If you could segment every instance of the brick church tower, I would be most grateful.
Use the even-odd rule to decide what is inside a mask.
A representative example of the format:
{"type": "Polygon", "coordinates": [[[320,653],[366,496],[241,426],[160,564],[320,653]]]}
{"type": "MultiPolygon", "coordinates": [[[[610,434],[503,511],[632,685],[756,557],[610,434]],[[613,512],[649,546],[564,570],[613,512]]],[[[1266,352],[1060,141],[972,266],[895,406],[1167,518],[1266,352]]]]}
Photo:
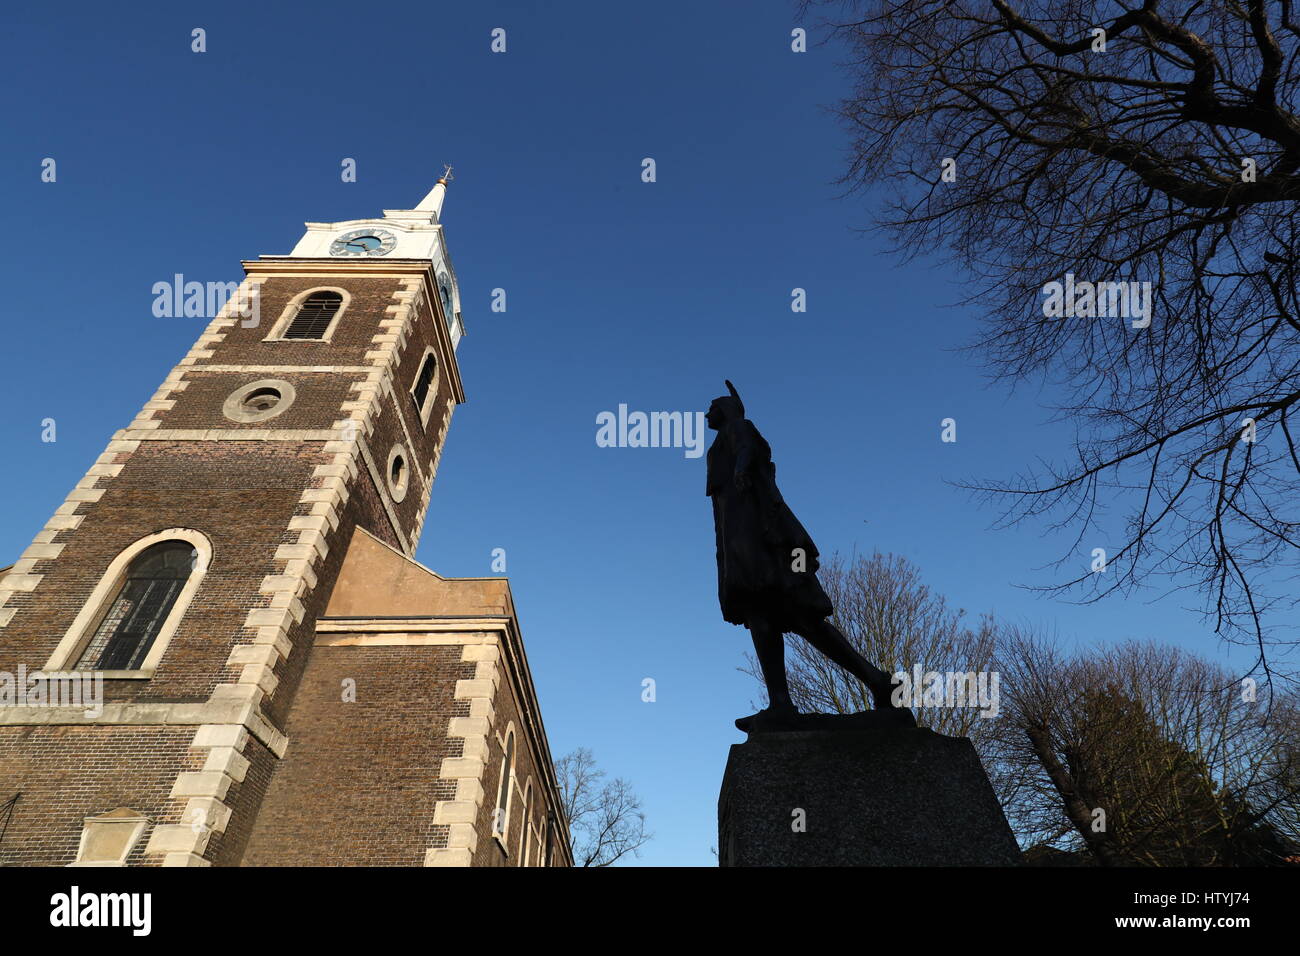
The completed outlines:
{"type": "Polygon", "coordinates": [[[120,431],[0,583],[0,865],[328,865],[567,866],[573,863],[555,773],[507,582],[504,578],[445,579],[413,561],[452,414],[464,397],[455,353],[463,333],[459,294],[440,220],[448,180],[444,177],[415,209],[385,211],[383,218],[309,224],[293,253],[243,262],[247,278],[132,423],[120,431]]]}

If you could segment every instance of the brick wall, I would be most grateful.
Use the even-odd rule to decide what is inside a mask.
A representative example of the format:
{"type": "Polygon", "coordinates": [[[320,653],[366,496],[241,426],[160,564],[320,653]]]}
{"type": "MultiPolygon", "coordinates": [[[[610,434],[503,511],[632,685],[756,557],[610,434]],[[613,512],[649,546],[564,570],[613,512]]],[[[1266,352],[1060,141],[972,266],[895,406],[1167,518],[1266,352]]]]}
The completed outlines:
{"type": "MultiPolygon", "coordinates": [[[[16,792],[22,792],[0,846],[0,865],[62,866],[75,860],[84,818],[125,806],[147,816],[152,824],[181,822],[168,797],[179,768],[194,766],[188,746],[193,736],[193,727],[74,726],[0,726],[0,802],[6,801],[16,792]]],[[[147,831],[127,860],[132,865],[157,864],[143,855],[147,831]]]]}
{"type": "Polygon", "coordinates": [[[454,796],[454,786],[439,780],[442,759],[461,756],[462,741],[446,736],[449,717],[465,706],[453,700],[456,680],[473,678],[474,664],[460,662],[461,646],[454,645],[315,646],[287,721],[291,745],[273,776],[243,859],[244,865],[358,865],[421,866],[427,849],[435,844],[434,809],[436,801],[454,796]],[[345,679],[355,680],[355,703],[342,700],[345,679]]]}
{"type": "Polygon", "coordinates": [[[473,858],[473,866],[480,867],[522,865],[525,808],[524,801],[530,780],[532,784],[531,823],[537,828],[529,855],[529,866],[541,866],[545,845],[545,816],[543,778],[534,755],[529,736],[521,720],[517,699],[510,681],[503,675],[493,699],[494,718],[493,731],[489,736],[489,758],[486,765],[483,783],[486,796],[477,821],[477,829],[482,836],[473,858]],[[512,726],[515,731],[515,788],[510,804],[509,820],[504,841],[492,835],[493,816],[499,793],[507,728],[512,726]]]}

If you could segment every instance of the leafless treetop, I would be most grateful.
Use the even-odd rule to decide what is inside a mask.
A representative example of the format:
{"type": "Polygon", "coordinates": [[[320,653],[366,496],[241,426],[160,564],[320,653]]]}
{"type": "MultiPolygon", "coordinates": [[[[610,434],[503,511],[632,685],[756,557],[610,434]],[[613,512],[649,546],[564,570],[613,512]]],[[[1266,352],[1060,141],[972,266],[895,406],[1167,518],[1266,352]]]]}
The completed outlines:
{"type": "Polygon", "coordinates": [[[1072,554],[1078,574],[1053,586],[1084,589],[1090,599],[1167,574],[1175,587],[1199,587],[1216,628],[1228,638],[1255,644],[1268,671],[1270,645],[1289,636],[1271,629],[1296,601],[1284,584],[1300,562],[1300,457],[1295,406],[1300,399],[1300,313],[1294,273],[1300,254],[1296,201],[1300,194],[1300,121],[1296,109],[1300,30],[1290,2],[1087,2],[1083,0],[877,0],[838,4],[837,32],[850,46],[854,89],[841,108],[854,140],[848,186],[889,189],[879,218],[906,254],[944,254],[973,281],[971,298],[987,318],[975,344],[996,378],[1014,383],[1052,382],[1066,397],[1056,412],[1076,426],[1075,453],[1066,462],[1040,462],[1011,482],[975,486],[1004,500],[1011,521],[1037,515],[1077,533],[1079,545],[1109,544],[1110,573],[1095,575],[1072,554]],[[1044,285],[1071,273],[1081,281],[1151,282],[1154,316],[1146,329],[1119,318],[1044,316],[1044,285]],[[941,181],[943,159],[952,158],[956,181],[941,181]],[[1241,440],[1247,417],[1256,423],[1255,443],[1241,440]]]}

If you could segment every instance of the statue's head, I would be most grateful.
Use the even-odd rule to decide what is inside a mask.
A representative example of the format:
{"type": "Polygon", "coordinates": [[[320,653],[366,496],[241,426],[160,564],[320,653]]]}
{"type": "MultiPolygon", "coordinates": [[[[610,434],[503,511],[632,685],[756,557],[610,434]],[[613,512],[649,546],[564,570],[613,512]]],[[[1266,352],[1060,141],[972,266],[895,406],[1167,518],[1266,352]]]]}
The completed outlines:
{"type": "Polygon", "coordinates": [[[745,408],[733,384],[729,380],[725,382],[730,394],[726,396],[721,396],[713,400],[706,415],[706,422],[709,428],[717,431],[730,421],[745,419],[745,408]]]}

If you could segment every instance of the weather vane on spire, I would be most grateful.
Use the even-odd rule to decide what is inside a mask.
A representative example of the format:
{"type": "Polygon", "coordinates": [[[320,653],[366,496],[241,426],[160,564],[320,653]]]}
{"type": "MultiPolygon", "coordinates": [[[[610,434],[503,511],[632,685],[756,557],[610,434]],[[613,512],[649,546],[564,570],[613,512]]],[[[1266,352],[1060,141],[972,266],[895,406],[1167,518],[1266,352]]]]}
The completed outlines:
{"type": "Polygon", "coordinates": [[[452,172],[452,165],[448,164],[444,164],[445,168],[444,175],[437,181],[445,185],[454,179],[452,172]]]}

